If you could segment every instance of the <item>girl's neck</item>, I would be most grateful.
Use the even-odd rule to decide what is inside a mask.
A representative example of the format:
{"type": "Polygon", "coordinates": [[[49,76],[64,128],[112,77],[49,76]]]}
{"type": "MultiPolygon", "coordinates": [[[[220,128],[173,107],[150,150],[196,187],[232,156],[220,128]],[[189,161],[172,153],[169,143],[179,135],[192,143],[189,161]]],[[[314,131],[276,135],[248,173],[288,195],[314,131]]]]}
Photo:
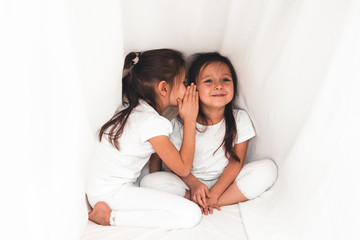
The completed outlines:
{"type": "Polygon", "coordinates": [[[144,99],[140,99],[139,102],[142,101],[148,104],[153,107],[155,111],[159,113],[159,115],[163,115],[162,114],[166,108],[162,102],[156,102],[157,105],[156,106],[152,106],[154,105],[150,103],[150,101],[144,99]]]}
{"type": "Polygon", "coordinates": [[[165,104],[167,103],[158,99],[157,104],[157,108],[156,110],[161,116],[162,114],[168,106],[168,104],[165,104]]]}
{"type": "Polygon", "coordinates": [[[205,117],[206,117],[207,123],[203,121],[204,120],[198,117],[197,122],[203,125],[214,125],[220,122],[224,117],[225,107],[221,108],[218,108],[214,109],[214,108],[209,109],[211,108],[202,107],[202,111],[205,117]]]}
{"type": "Polygon", "coordinates": [[[160,106],[156,109],[159,114],[162,115],[165,109],[165,108],[162,107],[164,106],[160,106]]]}

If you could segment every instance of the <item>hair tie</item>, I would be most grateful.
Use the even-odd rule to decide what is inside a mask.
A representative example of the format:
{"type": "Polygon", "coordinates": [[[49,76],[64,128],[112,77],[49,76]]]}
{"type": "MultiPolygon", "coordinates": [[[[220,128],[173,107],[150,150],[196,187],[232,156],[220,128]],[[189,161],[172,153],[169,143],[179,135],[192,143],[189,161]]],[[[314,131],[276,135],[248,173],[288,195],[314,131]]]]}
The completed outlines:
{"type": "Polygon", "coordinates": [[[139,58],[137,54],[136,56],[133,60],[132,58],[133,65],[137,64],[139,60],[139,58]]]}

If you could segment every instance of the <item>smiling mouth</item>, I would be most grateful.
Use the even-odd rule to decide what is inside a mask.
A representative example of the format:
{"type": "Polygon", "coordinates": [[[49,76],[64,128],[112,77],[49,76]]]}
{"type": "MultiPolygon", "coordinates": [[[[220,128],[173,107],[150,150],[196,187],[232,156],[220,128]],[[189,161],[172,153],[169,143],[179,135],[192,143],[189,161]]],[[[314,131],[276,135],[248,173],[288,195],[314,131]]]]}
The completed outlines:
{"type": "Polygon", "coordinates": [[[226,95],[227,94],[215,94],[210,96],[214,97],[222,97],[226,95]]]}

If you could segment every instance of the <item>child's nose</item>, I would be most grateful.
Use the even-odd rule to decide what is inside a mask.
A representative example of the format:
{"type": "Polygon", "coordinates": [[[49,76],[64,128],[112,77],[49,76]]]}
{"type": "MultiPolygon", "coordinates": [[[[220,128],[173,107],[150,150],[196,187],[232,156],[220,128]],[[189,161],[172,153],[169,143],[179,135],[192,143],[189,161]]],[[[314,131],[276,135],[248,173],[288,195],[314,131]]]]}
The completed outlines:
{"type": "Polygon", "coordinates": [[[218,90],[223,88],[223,87],[221,83],[218,83],[215,85],[215,89],[218,90]]]}

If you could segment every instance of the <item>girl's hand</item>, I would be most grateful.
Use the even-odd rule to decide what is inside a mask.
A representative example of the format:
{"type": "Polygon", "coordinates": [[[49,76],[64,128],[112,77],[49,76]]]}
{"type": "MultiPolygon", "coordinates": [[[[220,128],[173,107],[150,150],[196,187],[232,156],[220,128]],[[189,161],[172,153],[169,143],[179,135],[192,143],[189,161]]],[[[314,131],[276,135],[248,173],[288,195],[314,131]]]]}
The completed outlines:
{"type": "Polygon", "coordinates": [[[208,215],[208,213],[213,214],[213,210],[214,208],[218,210],[218,211],[222,211],[221,210],[218,204],[218,196],[217,198],[214,194],[214,196],[210,196],[210,197],[206,199],[208,204],[208,206],[207,207],[203,209],[203,213],[206,215],[208,215]]]}
{"type": "Polygon", "coordinates": [[[210,193],[208,187],[203,183],[199,181],[198,182],[194,184],[190,187],[191,189],[191,200],[199,205],[202,209],[207,207],[208,205],[207,201],[206,199],[210,197],[210,193]]]}
{"type": "Polygon", "coordinates": [[[191,85],[187,87],[183,100],[178,99],[178,110],[181,118],[185,121],[196,122],[197,117],[199,108],[198,97],[198,93],[196,90],[196,86],[192,82],[191,85]]]}

